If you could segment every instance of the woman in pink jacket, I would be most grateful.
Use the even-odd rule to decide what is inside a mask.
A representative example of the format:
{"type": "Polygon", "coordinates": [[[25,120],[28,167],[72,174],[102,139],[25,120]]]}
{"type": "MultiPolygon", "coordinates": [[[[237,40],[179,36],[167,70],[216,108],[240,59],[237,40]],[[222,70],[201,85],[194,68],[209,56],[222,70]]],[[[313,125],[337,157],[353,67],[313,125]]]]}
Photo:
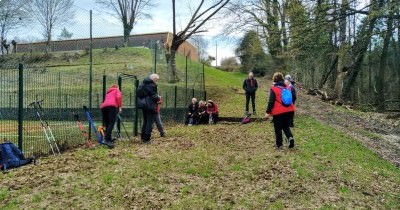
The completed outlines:
{"type": "Polygon", "coordinates": [[[108,146],[109,148],[113,148],[114,146],[111,136],[118,112],[122,112],[122,95],[117,84],[113,84],[107,91],[104,101],[101,105],[101,109],[102,113],[103,121],[105,123],[106,131],[104,144],[108,146]]]}

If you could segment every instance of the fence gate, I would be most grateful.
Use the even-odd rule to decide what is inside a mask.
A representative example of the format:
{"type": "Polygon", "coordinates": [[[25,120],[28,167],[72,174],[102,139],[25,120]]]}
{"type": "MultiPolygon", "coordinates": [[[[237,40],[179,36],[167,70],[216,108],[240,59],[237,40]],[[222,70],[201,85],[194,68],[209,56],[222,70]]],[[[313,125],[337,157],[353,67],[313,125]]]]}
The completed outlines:
{"type": "Polygon", "coordinates": [[[136,89],[139,83],[138,79],[135,75],[131,75],[123,73],[118,73],[118,84],[120,89],[122,93],[122,105],[123,109],[120,115],[121,119],[117,119],[117,129],[119,133],[123,136],[127,137],[125,133],[125,129],[126,129],[130,136],[131,135],[138,136],[139,117],[139,113],[136,104],[137,103],[136,98],[136,89]],[[122,122],[125,127],[126,128],[121,127],[122,122]]]}

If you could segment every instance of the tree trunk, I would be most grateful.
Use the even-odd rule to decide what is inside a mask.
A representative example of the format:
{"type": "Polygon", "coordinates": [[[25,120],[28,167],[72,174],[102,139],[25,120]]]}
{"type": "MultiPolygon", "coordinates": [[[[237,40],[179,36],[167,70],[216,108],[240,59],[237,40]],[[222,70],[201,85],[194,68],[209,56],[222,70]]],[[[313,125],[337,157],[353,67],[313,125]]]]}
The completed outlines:
{"type": "MultiPolygon", "coordinates": [[[[377,105],[377,111],[381,112],[385,111],[385,73],[387,65],[387,58],[388,48],[390,43],[390,39],[392,35],[393,17],[392,8],[388,8],[390,9],[389,14],[390,14],[387,21],[387,30],[385,34],[384,41],[384,43],[381,56],[379,69],[377,81],[377,89],[378,93],[377,100],[378,107],[377,105]]],[[[393,4],[390,0],[389,5],[393,4]]]]}
{"type": "Polygon", "coordinates": [[[383,6],[375,0],[371,2],[372,6],[371,7],[370,15],[366,18],[360,27],[360,31],[356,40],[353,47],[353,52],[354,58],[353,64],[349,68],[349,73],[347,77],[344,81],[344,85],[340,95],[339,94],[340,98],[344,99],[348,99],[350,95],[350,89],[352,88],[360,70],[361,70],[363,58],[367,51],[377,19],[375,15],[380,9],[383,6]]]}
{"type": "Polygon", "coordinates": [[[178,74],[177,76],[176,61],[176,50],[171,49],[170,53],[167,55],[168,67],[168,73],[169,77],[168,79],[169,83],[175,83],[179,81],[178,74]]]}
{"type": "Polygon", "coordinates": [[[51,45],[50,47],[52,37],[51,32],[51,30],[48,30],[47,33],[46,47],[45,52],[46,50],[46,54],[50,52],[51,50],[51,45]]]}
{"type": "Polygon", "coordinates": [[[133,28],[127,25],[125,25],[124,28],[124,47],[128,47],[129,45],[129,37],[131,32],[133,28]]]}

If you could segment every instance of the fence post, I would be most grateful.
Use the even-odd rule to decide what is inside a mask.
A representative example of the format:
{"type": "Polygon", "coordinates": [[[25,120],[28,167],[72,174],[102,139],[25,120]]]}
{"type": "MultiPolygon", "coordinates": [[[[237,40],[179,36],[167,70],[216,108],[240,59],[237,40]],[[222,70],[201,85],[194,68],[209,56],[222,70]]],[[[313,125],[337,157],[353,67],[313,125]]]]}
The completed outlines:
{"type": "MultiPolygon", "coordinates": [[[[122,94],[122,77],[120,74],[118,77],[118,83],[119,89],[121,92],[122,94]]],[[[117,127],[118,133],[121,133],[121,123],[120,118],[117,118],[117,127]]]]}
{"type": "Polygon", "coordinates": [[[155,42],[154,47],[154,73],[157,73],[157,42],[155,42]]]}
{"type": "MultiPolygon", "coordinates": [[[[93,65],[93,54],[92,49],[93,45],[92,32],[92,10],[90,10],[90,47],[89,52],[90,54],[89,59],[90,65],[89,86],[89,111],[92,107],[92,91],[93,85],[92,87],[93,75],[92,69],[93,65]]],[[[89,134],[89,138],[91,138],[91,129],[89,129],[89,134]]],[[[89,124],[89,128],[90,128],[90,122],[89,124]]]]}
{"type": "Polygon", "coordinates": [[[187,95],[188,89],[188,56],[186,56],[185,63],[185,103],[188,99],[188,93],[187,95]]]}
{"type": "Polygon", "coordinates": [[[65,94],[65,109],[68,109],[68,94],[65,94]]]}
{"type": "Polygon", "coordinates": [[[174,91],[174,107],[176,110],[177,106],[177,86],[175,86],[174,91]]]}
{"type": "Polygon", "coordinates": [[[204,96],[204,100],[206,100],[206,93],[205,78],[205,65],[203,62],[203,69],[202,67],[203,73],[203,88],[204,96]]]}
{"type": "MultiPolygon", "coordinates": [[[[137,136],[138,134],[138,113],[137,102],[136,91],[135,94],[135,111],[134,126],[134,136],[137,136]]],[[[135,90],[137,89],[139,85],[139,82],[136,78],[135,83],[135,90]]]]}
{"type": "Polygon", "coordinates": [[[19,72],[18,98],[18,147],[22,152],[23,148],[23,117],[24,119],[23,101],[24,96],[23,93],[23,64],[20,63],[18,67],[19,72]]]}
{"type": "Polygon", "coordinates": [[[169,107],[168,106],[168,92],[166,92],[165,95],[165,108],[169,107]]]}
{"type": "Polygon", "coordinates": [[[12,95],[9,95],[9,108],[12,108],[12,95]]]}
{"type": "Polygon", "coordinates": [[[107,89],[106,84],[106,77],[108,76],[104,75],[103,76],[103,102],[104,102],[106,94],[106,87],[107,89]]]}
{"type": "Polygon", "coordinates": [[[58,77],[58,101],[59,99],[58,105],[61,110],[62,105],[60,104],[62,104],[61,99],[62,101],[61,97],[62,99],[61,92],[61,72],[59,72],[58,77]]]}

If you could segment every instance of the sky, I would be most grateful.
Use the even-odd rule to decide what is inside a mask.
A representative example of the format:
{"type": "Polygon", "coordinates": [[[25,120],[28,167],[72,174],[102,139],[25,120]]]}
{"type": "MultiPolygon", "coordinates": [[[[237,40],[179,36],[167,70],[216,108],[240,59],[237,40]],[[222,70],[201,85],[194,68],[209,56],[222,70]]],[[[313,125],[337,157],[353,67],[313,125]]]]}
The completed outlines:
{"type": "MultiPolygon", "coordinates": [[[[53,36],[56,40],[63,26],[64,27],[73,34],[72,38],[88,38],[90,34],[89,24],[90,25],[89,11],[93,10],[93,37],[115,36],[122,35],[123,31],[120,21],[113,16],[110,12],[106,12],[102,6],[95,3],[95,0],[75,0],[75,15],[74,19],[58,28],[54,32],[53,36]]],[[[139,20],[130,34],[136,34],[172,31],[172,4],[170,0],[158,0],[156,6],[149,11],[149,13],[152,17],[152,19],[147,19],[139,20]]],[[[234,56],[234,51],[236,42],[226,41],[216,36],[221,34],[221,23],[214,22],[204,29],[209,31],[201,34],[209,43],[208,49],[206,50],[209,55],[214,56],[216,55],[216,42],[218,42],[218,63],[220,63],[221,58],[234,56]]],[[[180,30],[185,21],[189,16],[190,6],[187,0],[176,0],[177,21],[178,25],[177,30],[180,30]]],[[[42,38],[40,31],[40,27],[31,25],[29,33],[22,32],[23,36],[19,37],[29,41],[42,38]]]]}

